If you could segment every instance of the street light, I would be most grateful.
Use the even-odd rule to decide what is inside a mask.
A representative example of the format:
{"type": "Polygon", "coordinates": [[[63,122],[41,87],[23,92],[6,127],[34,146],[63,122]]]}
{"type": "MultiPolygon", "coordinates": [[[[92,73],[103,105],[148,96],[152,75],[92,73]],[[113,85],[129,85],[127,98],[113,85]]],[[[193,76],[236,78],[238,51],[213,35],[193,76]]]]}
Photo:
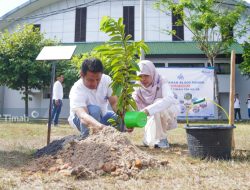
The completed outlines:
{"type": "Polygon", "coordinates": [[[37,57],[36,60],[45,61],[45,60],[50,61],[52,62],[51,77],[50,96],[49,112],[48,119],[48,125],[47,142],[47,146],[50,142],[51,127],[51,123],[52,117],[51,119],[52,113],[52,104],[53,90],[53,86],[55,77],[56,61],[63,60],[70,60],[76,48],[76,46],[45,46],[41,51],[37,57]]]}
{"type": "MultiPolygon", "coordinates": [[[[140,0],[140,40],[143,40],[144,42],[144,0],[140,0]]],[[[143,50],[141,47],[141,53],[140,60],[144,60],[145,59],[145,55],[143,50]]]]}

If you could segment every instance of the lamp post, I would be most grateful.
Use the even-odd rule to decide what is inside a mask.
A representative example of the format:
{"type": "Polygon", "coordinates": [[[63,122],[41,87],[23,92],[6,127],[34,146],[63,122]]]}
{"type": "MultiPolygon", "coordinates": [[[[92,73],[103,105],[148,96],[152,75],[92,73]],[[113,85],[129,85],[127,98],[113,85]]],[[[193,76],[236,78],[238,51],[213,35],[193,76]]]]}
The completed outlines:
{"type": "MultiPolygon", "coordinates": [[[[143,40],[144,42],[144,0],[140,0],[140,40],[143,40]]],[[[144,60],[145,59],[145,55],[143,50],[141,47],[141,53],[140,60],[144,60]]]]}
{"type": "Polygon", "coordinates": [[[63,60],[70,60],[76,48],[76,46],[45,46],[41,51],[37,57],[36,60],[41,61],[52,61],[51,74],[51,78],[50,97],[49,109],[48,120],[48,125],[47,142],[47,146],[50,142],[51,130],[52,112],[52,104],[53,90],[53,86],[54,82],[56,65],[56,61],[63,60]]]}

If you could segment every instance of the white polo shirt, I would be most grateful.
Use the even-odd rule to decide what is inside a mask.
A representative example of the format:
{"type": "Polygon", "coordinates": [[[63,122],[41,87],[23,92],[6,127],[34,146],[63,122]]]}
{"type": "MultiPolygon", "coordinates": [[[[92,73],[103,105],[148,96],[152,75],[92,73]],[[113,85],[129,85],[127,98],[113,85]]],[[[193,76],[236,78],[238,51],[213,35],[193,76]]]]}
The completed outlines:
{"type": "Polygon", "coordinates": [[[69,122],[71,126],[74,126],[73,121],[75,114],[72,110],[75,108],[87,107],[89,105],[96,105],[100,107],[103,116],[107,113],[108,105],[108,99],[112,94],[112,89],[110,86],[111,82],[112,82],[110,77],[108,75],[102,74],[102,77],[100,82],[98,85],[97,89],[90,89],[85,86],[82,79],[80,79],[76,82],[74,84],[70,91],[69,97],[70,103],[70,115],[68,119],[69,122]]]}
{"type": "Polygon", "coordinates": [[[54,84],[53,87],[53,100],[62,100],[63,98],[63,87],[60,81],[57,80],[54,84]]]}

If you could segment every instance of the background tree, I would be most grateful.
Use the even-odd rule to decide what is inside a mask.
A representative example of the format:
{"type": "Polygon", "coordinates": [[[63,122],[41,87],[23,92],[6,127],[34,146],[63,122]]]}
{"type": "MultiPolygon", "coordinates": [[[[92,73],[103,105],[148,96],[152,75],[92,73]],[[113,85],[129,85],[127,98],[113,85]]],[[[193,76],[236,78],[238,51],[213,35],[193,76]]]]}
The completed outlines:
{"type": "MultiPolygon", "coordinates": [[[[177,3],[171,0],[158,0],[155,4],[156,8],[170,15],[172,11],[174,15],[179,16],[179,18],[175,24],[178,26],[183,25],[193,34],[193,39],[197,44],[199,49],[207,56],[210,66],[215,67],[215,58],[220,54],[227,53],[232,43],[236,42],[236,38],[239,36],[236,32],[232,33],[233,30],[239,22],[245,10],[244,4],[240,2],[236,3],[228,3],[227,1],[219,0],[181,0],[177,3]]],[[[218,83],[218,79],[215,68],[214,76],[214,91],[215,99],[220,105],[218,83]]],[[[176,34],[175,31],[170,31],[172,34],[176,34]]],[[[220,111],[219,116],[220,118],[220,111]]]]}
{"type": "MultiPolygon", "coordinates": [[[[245,41],[242,46],[243,46],[243,57],[244,61],[241,63],[239,67],[243,75],[246,75],[250,77],[250,34],[249,36],[250,30],[250,17],[249,14],[246,20],[246,25],[244,26],[243,35],[246,34],[248,34],[248,39],[246,40],[245,41]]],[[[250,12],[249,10],[248,8],[248,12],[250,12]]]]}
{"type": "Polygon", "coordinates": [[[243,43],[243,57],[244,61],[241,63],[239,67],[243,75],[246,75],[250,77],[250,36],[248,41],[245,41],[244,45],[243,43]]]}
{"type": "MultiPolygon", "coordinates": [[[[51,64],[47,63],[49,62],[41,61],[37,62],[35,59],[41,50],[44,46],[55,45],[57,44],[57,42],[49,39],[45,39],[43,34],[37,29],[36,29],[31,25],[27,25],[22,28],[18,27],[15,31],[17,32],[11,33],[7,31],[0,34],[0,85],[6,86],[9,88],[20,91],[23,95],[22,99],[24,99],[25,103],[25,115],[28,116],[28,103],[32,98],[32,89],[41,89],[50,85],[50,70],[51,64]]],[[[65,69],[69,65],[61,63],[57,68],[65,71],[65,69]]]]}
{"type": "MultiPolygon", "coordinates": [[[[90,52],[84,53],[76,55],[73,56],[71,60],[71,65],[75,68],[77,69],[78,77],[80,77],[80,72],[81,66],[84,60],[88,58],[97,58],[101,60],[104,65],[108,64],[107,63],[107,58],[96,51],[94,50],[93,50],[90,52]]],[[[107,72],[107,67],[104,68],[104,73],[107,74],[110,72],[108,70],[107,72]]]]}
{"type": "Polygon", "coordinates": [[[63,61],[58,61],[56,65],[56,76],[55,81],[57,80],[57,76],[61,74],[64,75],[64,80],[63,84],[64,92],[64,97],[65,95],[67,99],[68,98],[67,96],[70,91],[70,90],[73,85],[80,77],[79,73],[80,69],[74,64],[72,64],[72,60],[61,60],[63,61]]]}

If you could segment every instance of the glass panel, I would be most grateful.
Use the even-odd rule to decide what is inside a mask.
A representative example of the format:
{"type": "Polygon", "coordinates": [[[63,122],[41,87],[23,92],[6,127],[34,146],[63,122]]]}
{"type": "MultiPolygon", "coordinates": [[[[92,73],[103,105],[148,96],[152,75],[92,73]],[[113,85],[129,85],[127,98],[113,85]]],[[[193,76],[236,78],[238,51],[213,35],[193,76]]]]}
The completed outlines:
{"type": "Polygon", "coordinates": [[[160,68],[166,67],[165,64],[166,63],[154,63],[155,67],[160,68]]]}
{"type": "Polygon", "coordinates": [[[230,74],[230,64],[228,63],[216,63],[215,65],[215,69],[217,74],[230,74]]]}
{"type": "Polygon", "coordinates": [[[204,63],[168,63],[168,67],[182,67],[186,68],[195,67],[204,67],[204,63]]]}

